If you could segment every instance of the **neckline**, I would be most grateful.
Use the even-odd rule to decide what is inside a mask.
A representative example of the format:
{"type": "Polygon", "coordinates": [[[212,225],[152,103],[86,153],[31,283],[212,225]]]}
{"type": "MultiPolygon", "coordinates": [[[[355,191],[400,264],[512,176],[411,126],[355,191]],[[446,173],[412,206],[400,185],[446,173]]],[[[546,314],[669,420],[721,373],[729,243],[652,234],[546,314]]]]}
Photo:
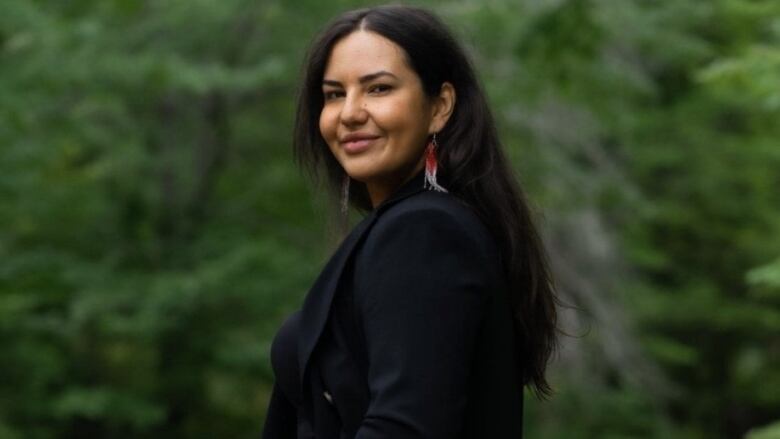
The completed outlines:
{"type": "Polygon", "coordinates": [[[406,182],[404,183],[389,196],[377,206],[372,211],[377,212],[386,208],[390,205],[402,199],[422,191],[424,190],[425,173],[423,169],[406,182]]]}

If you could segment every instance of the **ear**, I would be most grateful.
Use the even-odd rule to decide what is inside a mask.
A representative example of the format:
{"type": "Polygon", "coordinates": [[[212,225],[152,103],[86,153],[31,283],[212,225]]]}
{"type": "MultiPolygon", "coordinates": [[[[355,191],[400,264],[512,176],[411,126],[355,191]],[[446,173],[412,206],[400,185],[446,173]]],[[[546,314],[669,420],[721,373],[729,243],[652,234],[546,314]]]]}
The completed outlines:
{"type": "Polygon", "coordinates": [[[456,100],[456,94],[454,86],[449,82],[444,82],[441,87],[439,95],[433,99],[432,113],[433,111],[431,122],[428,130],[429,134],[437,133],[443,129],[451,115],[454,109],[456,100]]]}

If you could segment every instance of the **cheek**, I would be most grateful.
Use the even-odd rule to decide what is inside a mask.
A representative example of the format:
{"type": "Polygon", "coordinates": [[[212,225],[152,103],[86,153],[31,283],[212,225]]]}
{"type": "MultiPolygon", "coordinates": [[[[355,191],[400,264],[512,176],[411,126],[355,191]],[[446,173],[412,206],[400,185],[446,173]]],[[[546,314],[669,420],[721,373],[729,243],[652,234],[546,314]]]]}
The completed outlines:
{"type": "Polygon", "coordinates": [[[332,154],[338,159],[339,155],[339,149],[337,146],[337,124],[338,120],[337,113],[324,107],[320,114],[319,125],[320,133],[332,154]]]}
{"type": "Polygon", "coordinates": [[[385,108],[381,115],[377,114],[377,119],[381,120],[384,126],[388,131],[393,132],[396,137],[405,141],[403,142],[413,142],[426,132],[429,120],[428,116],[417,102],[402,101],[395,105],[385,108]]]}
{"type": "Polygon", "coordinates": [[[320,132],[326,142],[330,143],[335,136],[336,130],[336,126],[334,122],[333,112],[326,107],[324,107],[320,114],[319,122],[319,126],[320,132]]]}

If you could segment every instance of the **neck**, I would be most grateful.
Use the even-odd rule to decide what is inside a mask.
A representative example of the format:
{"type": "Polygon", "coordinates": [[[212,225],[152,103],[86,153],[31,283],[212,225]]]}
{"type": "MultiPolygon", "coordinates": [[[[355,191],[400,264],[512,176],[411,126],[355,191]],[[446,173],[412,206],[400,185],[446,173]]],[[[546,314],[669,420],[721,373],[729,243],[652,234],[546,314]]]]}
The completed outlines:
{"type": "Polygon", "coordinates": [[[376,208],[402,186],[410,180],[422,170],[424,166],[424,158],[416,164],[412,170],[403,174],[404,176],[400,178],[396,177],[388,180],[366,182],[366,188],[373,208],[376,208]]]}

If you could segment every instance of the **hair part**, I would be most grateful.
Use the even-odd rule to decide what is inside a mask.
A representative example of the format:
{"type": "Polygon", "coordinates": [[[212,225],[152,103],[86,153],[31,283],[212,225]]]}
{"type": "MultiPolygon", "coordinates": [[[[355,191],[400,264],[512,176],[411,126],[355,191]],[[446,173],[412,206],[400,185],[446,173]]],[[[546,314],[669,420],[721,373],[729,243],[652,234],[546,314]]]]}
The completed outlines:
{"type": "MultiPolygon", "coordinates": [[[[337,198],[346,174],[331,152],[319,130],[319,116],[324,104],[321,83],[331,50],[336,43],[346,36],[358,30],[374,32],[392,41],[403,49],[409,66],[420,77],[425,94],[430,98],[438,96],[443,82],[451,82],[457,94],[455,108],[445,126],[436,136],[441,146],[437,151],[439,163],[438,179],[453,195],[473,208],[493,233],[501,252],[503,268],[509,281],[509,297],[513,312],[518,355],[523,361],[519,374],[523,383],[531,387],[540,399],[550,395],[552,391],[545,374],[550,357],[557,348],[557,299],[546,255],[525,196],[503,151],[489,106],[469,59],[443,23],[432,12],[416,7],[389,5],[350,11],[333,20],[314,41],[309,50],[303,74],[303,83],[298,98],[294,137],[294,156],[297,164],[316,181],[325,183],[332,195],[337,198]]],[[[369,211],[372,207],[365,185],[352,179],[349,203],[360,210],[369,211]]]]}

